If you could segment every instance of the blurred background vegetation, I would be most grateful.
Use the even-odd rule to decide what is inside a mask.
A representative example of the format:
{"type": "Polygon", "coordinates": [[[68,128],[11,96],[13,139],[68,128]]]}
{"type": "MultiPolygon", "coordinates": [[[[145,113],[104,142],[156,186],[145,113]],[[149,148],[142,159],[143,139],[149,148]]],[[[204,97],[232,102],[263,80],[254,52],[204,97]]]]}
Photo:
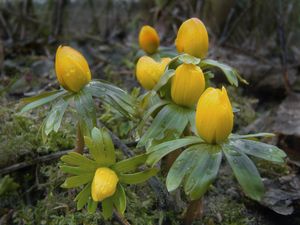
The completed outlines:
{"type": "MultiPolygon", "coordinates": [[[[204,200],[206,205],[204,217],[194,224],[300,224],[300,180],[299,176],[300,152],[300,79],[299,75],[300,61],[300,0],[295,0],[152,0],[0,0],[0,196],[0,224],[119,224],[115,221],[104,223],[100,214],[90,215],[84,211],[76,213],[75,204],[71,200],[75,193],[60,188],[64,175],[58,170],[57,159],[63,152],[73,147],[76,127],[66,118],[63,127],[58,133],[52,133],[45,144],[38,132],[47,107],[22,115],[18,114],[20,107],[19,99],[47,90],[58,88],[53,65],[56,48],[61,44],[69,45],[80,50],[88,60],[94,77],[108,80],[135,94],[138,86],[134,76],[135,63],[139,52],[137,38],[140,27],[146,24],[154,26],[158,31],[161,38],[161,44],[175,49],[173,45],[178,28],[183,21],[191,17],[199,17],[207,26],[210,39],[209,58],[220,60],[236,68],[250,84],[237,89],[229,87],[230,97],[234,105],[241,110],[236,116],[235,127],[237,132],[271,131],[277,134],[276,138],[268,140],[278,145],[288,152],[290,158],[284,166],[272,166],[262,161],[258,163],[267,188],[267,196],[261,204],[251,201],[244,196],[233,179],[229,168],[223,164],[220,178],[211,189],[204,200]]],[[[176,210],[172,208],[160,209],[154,195],[145,184],[126,190],[129,194],[127,216],[131,224],[179,224],[185,199],[177,204],[176,210]]],[[[105,123],[109,123],[109,128],[127,143],[132,143],[132,138],[128,133],[136,125],[116,115],[108,106],[99,110],[99,118],[105,123]]],[[[216,85],[227,84],[221,75],[215,77],[216,85]]]]}

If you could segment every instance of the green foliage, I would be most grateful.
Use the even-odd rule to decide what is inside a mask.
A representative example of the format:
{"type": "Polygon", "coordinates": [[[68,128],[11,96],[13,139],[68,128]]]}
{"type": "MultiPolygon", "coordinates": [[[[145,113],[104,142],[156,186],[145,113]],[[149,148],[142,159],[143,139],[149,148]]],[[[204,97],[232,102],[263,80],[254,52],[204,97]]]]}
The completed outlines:
{"type": "Polygon", "coordinates": [[[260,201],[264,193],[264,187],[261,178],[257,169],[252,161],[243,153],[235,151],[231,146],[226,146],[226,144],[223,148],[223,150],[228,161],[239,183],[242,187],[245,193],[250,197],[255,200],[260,201]]]}
{"type": "Polygon", "coordinates": [[[21,113],[23,113],[27,111],[46,104],[51,102],[67,94],[67,91],[65,90],[56,90],[54,91],[40,94],[40,95],[27,98],[26,97],[23,101],[26,103],[28,103],[21,111],[21,113]]]}
{"type": "Polygon", "coordinates": [[[8,175],[4,176],[4,177],[0,179],[0,198],[3,195],[7,194],[5,193],[13,192],[17,189],[19,188],[19,184],[14,181],[13,178],[12,178],[8,175]]]}
{"type": "Polygon", "coordinates": [[[200,58],[197,58],[193,56],[186,54],[181,54],[183,55],[179,55],[178,59],[183,63],[188,64],[192,64],[196,65],[200,63],[201,59],[200,61],[200,58]]]}
{"type": "Polygon", "coordinates": [[[141,138],[137,146],[142,146],[146,145],[150,141],[154,140],[167,141],[163,138],[168,138],[165,133],[172,131],[172,136],[171,140],[180,136],[189,122],[190,120],[190,115],[194,113],[193,109],[183,107],[173,104],[168,104],[162,108],[155,118],[150,126],[141,138]]]}
{"type": "Polygon", "coordinates": [[[3,103],[0,109],[0,122],[3,126],[0,126],[0,168],[25,159],[30,160],[36,157],[36,154],[41,155],[61,150],[72,149],[74,141],[73,127],[68,118],[64,121],[64,127],[60,132],[50,134],[46,143],[45,144],[39,134],[39,130],[41,123],[40,118],[44,116],[44,113],[42,109],[37,111],[37,114],[15,114],[18,110],[11,106],[8,106],[3,103]]]}
{"type": "Polygon", "coordinates": [[[238,81],[240,81],[246,84],[248,84],[248,82],[242,78],[236,70],[229,66],[225,64],[219,62],[215,60],[207,59],[205,59],[200,62],[200,67],[205,70],[205,69],[216,68],[222,71],[230,84],[235,86],[238,87],[238,81]]]}
{"type": "Polygon", "coordinates": [[[61,170],[74,176],[67,177],[65,182],[60,186],[64,188],[71,188],[84,186],[75,199],[77,202],[77,209],[79,210],[83,208],[86,203],[88,212],[93,213],[96,211],[98,203],[92,200],[91,193],[91,186],[97,169],[103,167],[107,167],[115,171],[119,179],[119,183],[116,192],[111,196],[102,201],[102,213],[105,219],[111,218],[113,211],[113,207],[120,211],[119,212],[123,214],[126,208],[126,196],[123,188],[121,184],[136,184],[144,182],[151,177],[155,175],[159,171],[155,168],[146,169],[135,173],[127,174],[127,172],[137,170],[139,166],[146,161],[145,155],[141,155],[118,162],[116,162],[115,149],[108,131],[104,128],[101,129],[93,128],[90,136],[85,136],[85,140],[88,147],[89,147],[92,159],[89,159],[88,157],[75,152],[71,152],[61,157],[61,161],[65,164],[61,165],[61,170]]]}
{"type": "Polygon", "coordinates": [[[279,163],[283,163],[286,155],[282,150],[274,146],[258,142],[242,139],[255,136],[255,137],[267,135],[271,135],[267,133],[247,135],[231,135],[228,141],[220,145],[214,145],[203,143],[202,139],[198,137],[187,137],[180,139],[169,141],[153,146],[148,149],[149,156],[146,162],[153,166],[162,158],[173,151],[180,148],[187,147],[179,156],[174,163],[168,173],[166,183],[168,190],[172,191],[179,187],[182,182],[184,183],[184,191],[192,200],[199,199],[207,190],[209,186],[215,179],[219,170],[223,152],[244,192],[251,198],[255,200],[260,201],[264,193],[264,187],[258,171],[254,164],[245,154],[248,154],[274,162],[279,163]],[[199,175],[200,170],[202,175],[199,175]]]}

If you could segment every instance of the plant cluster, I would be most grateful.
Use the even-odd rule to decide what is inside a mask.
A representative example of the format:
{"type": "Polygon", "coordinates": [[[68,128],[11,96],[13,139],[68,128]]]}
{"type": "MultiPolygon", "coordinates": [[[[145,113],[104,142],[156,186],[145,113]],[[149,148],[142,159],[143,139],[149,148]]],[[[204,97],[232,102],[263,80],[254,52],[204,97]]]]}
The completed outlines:
{"type": "MultiPolygon", "coordinates": [[[[146,54],[139,58],[136,65],[136,77],[143,88],[147,91],[136,99],[123,90],[105,81],[92,79],[88,63],[79,51],[67,46],[60,46],[56,51],[55,67],[57,78],[61,86],[61,90],[56,90],[24,99],[27,104],[21,111],[24,112],[51,102],[52,106],[42,126],[44,140],[52,131],[57,132],[62,122],[64,113],[68,109],[73,113],[73,117],[78,124],[76,146],[75,151],[63,156],[61,170],[69,175],[61,187],[68,188],[81,188],[75,199],[78,211],[86,205],[89,212],[94,213],[100,201],[104,218],[110,219],[114,211],[123,215],[126,209],[126,186],[144,182],[158,172],[156,164],[163,159],[162,166],[166,171],[166,188],[171,192],[182,186],[192,205],[200,200],[217,176],[222,159],[226,158],[246,195],[259,202],[265,192],[258,170],[247,154],[276,163],[284,163],[285,153],[277,147],[256,141],[258,137],[273,136],[267,133],[240,135],[232,133],[234,122],[234,113],[239,110],[233,108],[225,87],[215,88],[212,80],[216,69],[222,71],[230,85],[238,87],[239,82],[247,83],[236,70],[218,61],[206,58],[209,46],[209,39],[205,25],[198,18],[191,18],[182,23],[178,31],[175,43],[178,53],[168,55],[160,45],[159,35],[153,27],[146,25],[139,32],[139,44],[146,54]],[[100,126],[97,121],[95,102],[96,99],[111,106],[129,120],[139,119],[139,125],[136,129],[137,147],[145,147],[146,151],[142,154],[120,161],[116,160],[114,144],[108,130],[100,126]],[[83,154],[84,145],[88,147],[88,154],[83,154]]],[[[186,215],[186,223],[194,219],[188,207],[186,215]]]]}

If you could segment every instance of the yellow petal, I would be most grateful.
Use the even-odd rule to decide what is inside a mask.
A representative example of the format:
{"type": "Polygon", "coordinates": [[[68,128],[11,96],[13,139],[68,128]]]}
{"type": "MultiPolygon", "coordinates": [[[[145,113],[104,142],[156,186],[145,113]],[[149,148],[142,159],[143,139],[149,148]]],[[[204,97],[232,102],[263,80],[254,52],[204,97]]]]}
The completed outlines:
{"type": "Polygon", "coordinates": [[[202,71],[199,67],[192,64],[183,64],[176,68],[174,77],[172,78],[171,91],[171,95],[172,99],[176,104],[184,106],[190,107],[194,106],[197,102],[205,87],[205,79],[202,71]]]}
{"type": "Polygon", "coordinates": [[[209,42],[208,35],[206,28],[202,21],[197,18],[191,18],[182,23],[178,31],[177,37],[175,41],[175,44],[177,49],[179,53],[186,53],[193,56],[200,58],[204,58],[206,55],[208,51],[209,42]]]}
{"type": "Polygon", "coordinates": [[[172,59],[168,58],[164,58],[160,61],[162,62],[157,62],[150,57],[146,56],[142,56],[138,61],[136,67],[136,75],[139,82],[145,89],[149,90],[153,89],[156,84],[159,80],[162,75],[163,75],[167,65],[170,61],[172,59]]]}
{"type": "Polygon", "coordinates": [[[112,170],[106,167],[101,167],[96,170],[93,180],[91,189],[92,199],[95,201],[101,201],[106,198],[111,196],[115,193],[117,185],[119,179],[115,172],[112,170]]]}
{"type": "Polygon", "coordinates": [[[160,41],[159,37],[156,31],[153,27],[146,25],[141,28],[139,35],[139,44],[140,46],[146,53],[151,54],[155,53],[158,47],[159,47],[160,41]]]}
{"type": "Polygon", "coordinates": [[[91,79],[91,73],[87,62],[85,58],[79,52],[72,48],[67,46],[59,46],[56,53],[55,66],[56,73],[59,83],[66,89],[71,91],[76,92],[80,91],[91,79]]]}
{"type": "Polygon", "coordinates": [[[221,143],[227,139],[231,132],[233,127],[233,116],[232,107],[225,88],[223,86],[222,90],[214,88],[209,88],[203,93],[198,102],[196,113],[196,125],[198,133],[206,142],[212,144],[221,143]]]}

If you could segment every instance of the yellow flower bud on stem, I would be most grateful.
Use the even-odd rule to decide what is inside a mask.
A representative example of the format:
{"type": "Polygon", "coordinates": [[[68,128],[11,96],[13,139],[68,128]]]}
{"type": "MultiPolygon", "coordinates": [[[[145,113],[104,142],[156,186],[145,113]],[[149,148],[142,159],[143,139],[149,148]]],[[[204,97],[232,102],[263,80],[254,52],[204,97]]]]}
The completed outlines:
{"type": "Polygon", "coordinates": [[[202,70],[198,66],[191,64],[183,64],[176,68],[174,77],[172,78],[171,91],[171,95],[172,99],[176,104],[184,106],[190,107],[194,106],[197,102],[205,87],[205,79],[202,70]]]}
{"type": "Polygon", "coordinates": [[[101,167],[96,170],[93,180],[91,188],[91,192],[92,198],[95,201],[101,201],[111,196],[115,193],[116,189],[119,179],[118,177],[114,171],[106,167],[101,167]]]}
{"type": "Polygon", "coordinates": [[[146,90],[150,90],[154,88],[155,84],[156,85],[160,78],[164,73],[167,65],[170,61],[172,59],[168,58],[162,58],[160,62],[156,62],[155,60],[148,56],[142,56],[138,61],[136,67],[136,75],[139,82],[146,90]]]}
{"type": "Polygon", "coordinates": [[[177,49],[179,53],[186,53],[193,56],[200,58],[204,58],[206,55],[208,51],[209,42],[208,35],[206,28],[202,21],[197,18],[191,18],[182,23],[178,31],[177,37],[175,41],[175,44],[177,49]]]}
{"type": "Polygon", "coordinates": [[[160,43],[160,39],[156,31],[153,27],[146,25],[141,28],[139,35],[139,44],[140,46],[146,53],[151,54],[155,53],[160,43]]]}
{"type": "Polygon", "coordinates": [[[214,88],[207,88],[200,98],[198,102],[196,113],[196,126],[199,136],[203,139],[208,143],[213,144],[218,144],[224,142],[230,134],[232,130],[233,126],[233,114],[232,107],[225,88],[223,86],[222,90],[214,88]]]}
{"type": "Polygon", "coordinates": [[[91,73],[87,62],[80,52],[70,47],[66,46],[59,46],[56,53],[55,63],[55,67],[57,78],[61,86],[70,91],[74,92],[78,92],[87,84],[88,84],[91,79],[91,73]]]}

